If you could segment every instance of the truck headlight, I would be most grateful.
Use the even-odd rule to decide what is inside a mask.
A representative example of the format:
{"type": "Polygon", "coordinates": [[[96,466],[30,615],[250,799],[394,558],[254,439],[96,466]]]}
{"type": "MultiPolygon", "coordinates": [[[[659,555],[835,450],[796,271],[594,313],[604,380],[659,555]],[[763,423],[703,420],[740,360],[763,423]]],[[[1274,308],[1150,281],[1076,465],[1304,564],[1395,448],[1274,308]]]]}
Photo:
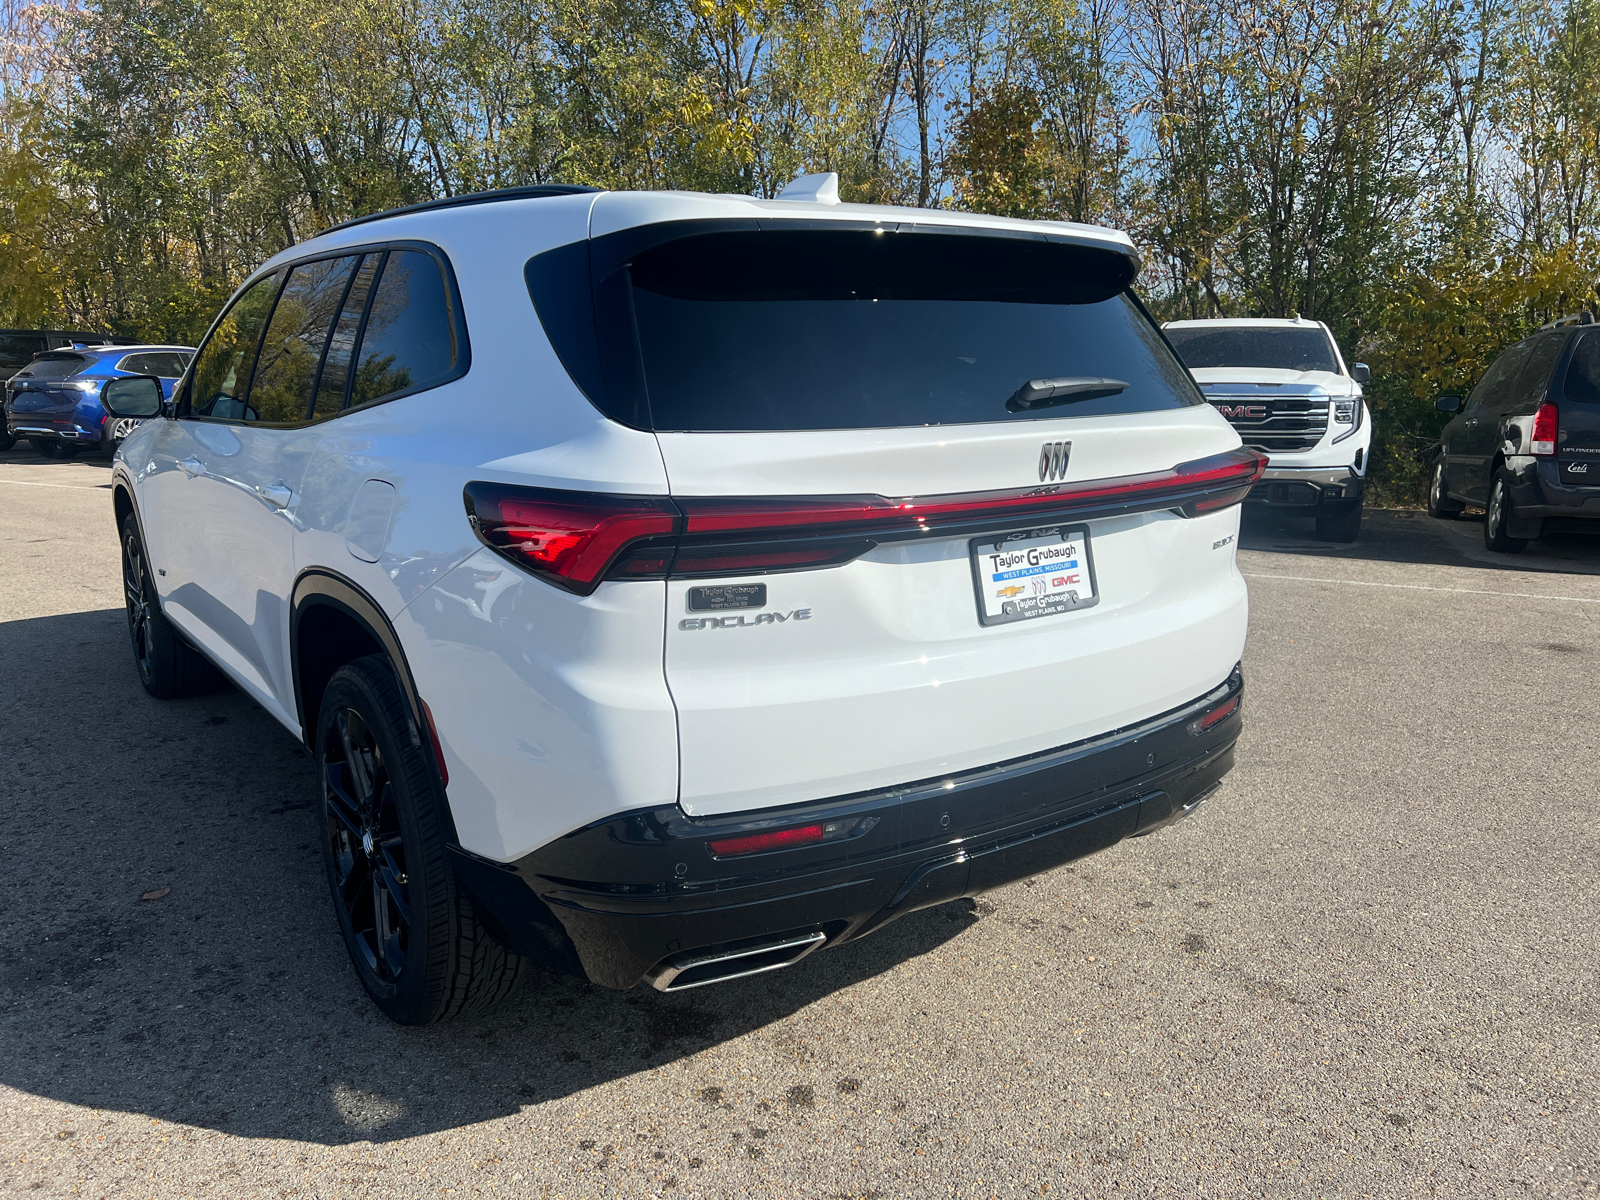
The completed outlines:
{"type": "Polygon", "coordinates": [[[1334,401],[1334,422],[1341,424],[1351,424],[1355,422],[1357,402],[1353,399],[1334,401]]]}

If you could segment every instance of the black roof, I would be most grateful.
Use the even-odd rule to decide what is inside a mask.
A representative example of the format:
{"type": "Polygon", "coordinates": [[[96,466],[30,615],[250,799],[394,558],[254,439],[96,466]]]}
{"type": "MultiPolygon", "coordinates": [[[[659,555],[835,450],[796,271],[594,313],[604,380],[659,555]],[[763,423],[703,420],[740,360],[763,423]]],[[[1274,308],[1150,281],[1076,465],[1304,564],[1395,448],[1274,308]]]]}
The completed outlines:
{"type": "Polygon", "coordinates": [[[520,199],[527,199],[599,192],[599,188],[581,185],[557,184],[542,184],[497,189],[472,193],[414,204],[350,219],[320,231],[317,236],[386,218],[410,213],[520,199]]]}

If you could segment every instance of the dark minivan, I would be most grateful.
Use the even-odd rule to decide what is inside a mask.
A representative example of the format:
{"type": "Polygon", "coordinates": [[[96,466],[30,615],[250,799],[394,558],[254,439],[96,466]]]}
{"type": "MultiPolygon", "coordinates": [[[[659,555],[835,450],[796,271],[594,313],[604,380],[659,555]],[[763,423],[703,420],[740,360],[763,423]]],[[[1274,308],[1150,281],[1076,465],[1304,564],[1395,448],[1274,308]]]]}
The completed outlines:
{"type": "Polygon", "coordinates": [[[1600,327],[1590,312],[1552,322],[1505,351],[1494,361],[1467,399],[1443,395],[1435,404],[1440,411],[1456,414],[1442,433],[1428,495],[1428,512],[1436,518],[1455,518],[1467,504],[1485,508],[1484,539],[1489,550],[1514,554],[1524,549],[1528,541],[1583,521],[1585,531],[1600,532],[1600,500],[1600,327]]]}

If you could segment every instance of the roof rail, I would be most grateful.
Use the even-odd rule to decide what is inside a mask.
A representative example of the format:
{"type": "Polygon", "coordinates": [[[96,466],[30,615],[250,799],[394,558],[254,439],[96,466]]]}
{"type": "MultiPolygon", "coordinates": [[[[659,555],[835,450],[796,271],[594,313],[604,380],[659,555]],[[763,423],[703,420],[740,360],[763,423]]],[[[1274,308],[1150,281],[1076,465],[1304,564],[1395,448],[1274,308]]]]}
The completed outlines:
{"type": "Polygon", "coordinates": [[[1583,326],[1595,324],[1596,320],[1594,313],[1588,310],[1584,310],[1579,313],[1560,317],[1540,327],[1541,331],[1567,326],[1583,326]]]}
{"type": "Polygon", "coordinates": [[[527,199],[598,192],[603,189],[582,185],[558,184],[540,184],[505,188],[476,192],[419,203],[357,217],[334,225],[320,231],[315,236],[319,236],[381,219],[418,212],[519,199],[527,199]]]}

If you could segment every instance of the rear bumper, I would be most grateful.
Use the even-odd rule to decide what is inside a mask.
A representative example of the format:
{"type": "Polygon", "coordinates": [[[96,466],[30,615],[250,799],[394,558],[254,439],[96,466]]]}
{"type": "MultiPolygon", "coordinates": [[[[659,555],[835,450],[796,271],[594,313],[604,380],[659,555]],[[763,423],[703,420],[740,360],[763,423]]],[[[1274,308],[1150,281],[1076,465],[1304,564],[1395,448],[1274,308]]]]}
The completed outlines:
{"type": "MultiPolygon", "coordinates": [[[[1507,460],[1506,466],[1511,478],[1510,491],[1516,522],[1539,521],[1555,518],[1568,518],[1580,521],[1600,521],[1600,487],[1576,487],[1563,484],[1560,479],[1558,460],[1518,456],[1507,460]]],[[[1539,530],[1529,533],[1517,532],[1515,536],[1538,536],[1539,530]]],[[[1594,467],[1600,484],[1600,461],[1594,467]]]]}
{"type": "Polygon", "coordinates": [[[1184,706],[1131,727],[1024,759],[880,792],[736,815],[694,819],[672,806],[621,814],[562,837],[513,864],[496,863],[456,849],[456,875],[493,928],[515,950],[534,958],[573,955],[582,972],[599,985],[626,989],[649,977],[660,987],[683,986],[700,960],[743,951],[754,966],[785,965],[815,948],[862,936],[907,913],[1004,885],[1172,823],[1194,809],[1230,770],[1241,723],[1242,675],[1237,668],[1225,683],[1184,706]],[[856,834],[838,841],[734,858],[715,857],[710,841],[830,821],[855,824],[856,834]],[[1197,733],[1198,718],[1231,705],[1226,715],[1197,733]]]}
{"type": "Polygon", "coordinates": [[[1351,466],[1303,468],[1270,465],[1244,501],[1246,505],[1302,515],[1335,515],[1360,505],[1364,494],[1364,480],[1351,466]]]}
{"type": "Polygon", "coordinates": [[[71,418],[37,417],[26,413],[8,414],[6,425],[8,433],[16,438],[66,441],[92,444],[101,442],[108,427],[105,423],[98,427],[92,427],[71,418]]]}

